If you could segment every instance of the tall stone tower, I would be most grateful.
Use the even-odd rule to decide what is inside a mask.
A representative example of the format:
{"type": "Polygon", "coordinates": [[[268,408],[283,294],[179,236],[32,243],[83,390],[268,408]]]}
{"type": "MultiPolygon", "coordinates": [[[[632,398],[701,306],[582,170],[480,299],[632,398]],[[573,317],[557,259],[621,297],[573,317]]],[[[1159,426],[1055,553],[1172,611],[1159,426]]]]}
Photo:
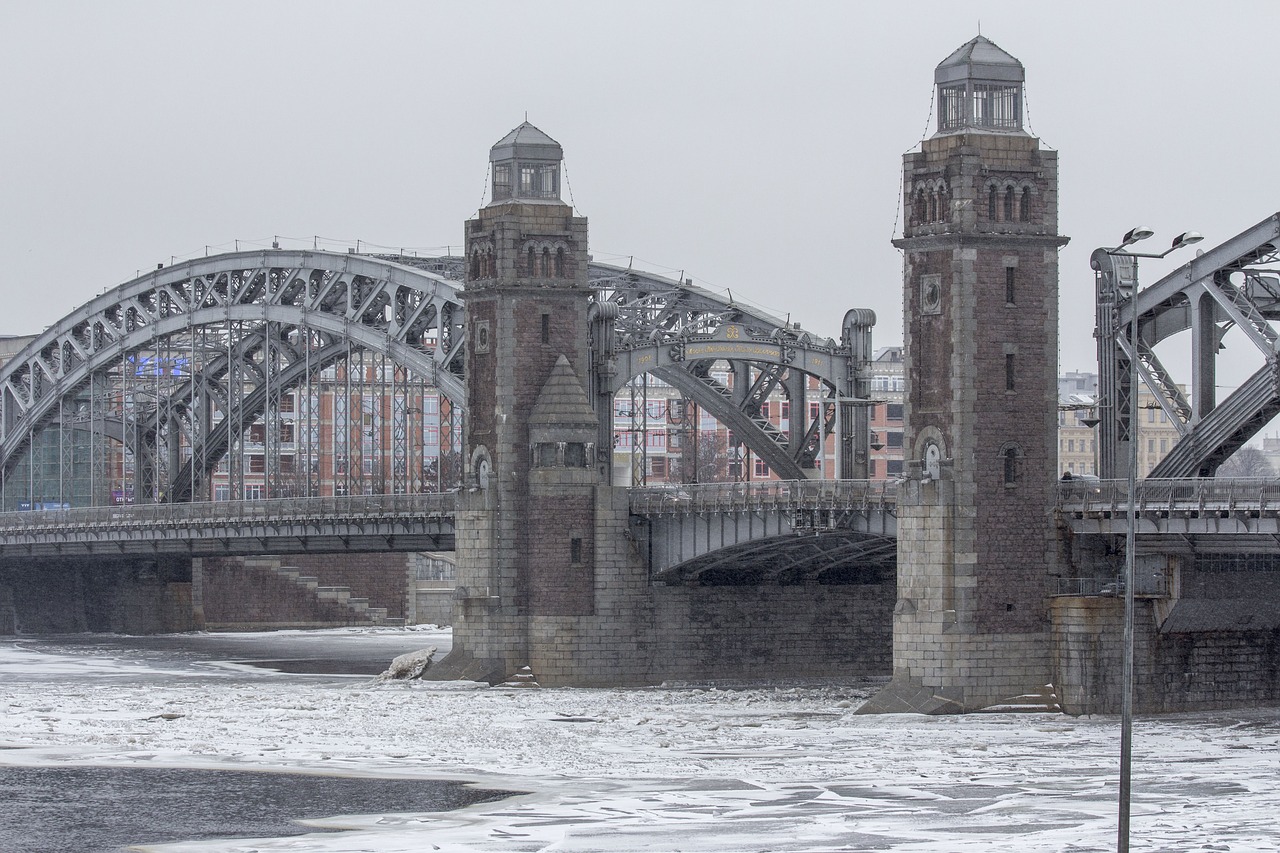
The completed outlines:
{"type": "Polygon", "coordinates": [[[865,711],[952,713],[971,711],[1039,689],[1049,681],[1049,630],[1046,589],[1058,552],[1052,511],[1056,476],[1056,394],[1058,306],[1058,249],[1068,241],[1057,233],[1057,157],[1023,129],[1023,65],[981,35],[959,48],[935,69],[938,132],[904,157],[904,233],[895,243],[904,253],[907,481],[899,488],[898,595],[894,618],[894,680],[865,711]]]}
{"type": "Polygon", "coordinates": [[[455,648],[446,670],[476,678],[499,678],[531,662],[530,623],[540,617],[589,616],[593,608],[594,488],[601,480],[595,449],[599,427],[586,390],[589,363],[587,223],[560,199],[561,146],[526,121],[490,149],[492,200],[466,225],[465,242],[468,272],[464,293],[469,331],[466,347],[468,403],[464,442],[468,452],[466,485],[458,515],[459,617],[455,626],[455,648]]]}

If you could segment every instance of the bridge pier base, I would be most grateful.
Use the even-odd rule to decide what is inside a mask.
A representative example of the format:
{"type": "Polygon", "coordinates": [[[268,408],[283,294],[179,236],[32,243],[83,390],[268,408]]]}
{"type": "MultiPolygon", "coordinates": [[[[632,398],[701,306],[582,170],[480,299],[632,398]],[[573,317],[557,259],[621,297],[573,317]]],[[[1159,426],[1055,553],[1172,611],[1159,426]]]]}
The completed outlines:
{"type": "Polygon", "coordinates": [[[894,593],[892,580],[843,584],[665,585],[653,582],[640,540],[648,530],[639,518],[630,517],[628,489],[600,486],[595,495],[591,601],[589,611],[574,616],[533,613],[517,605],[515,578],[499,577],[488,545],[498,513],[474,510],[458,514],[459,597],[455,600],[454,651],[429,671],[432,678],[501,682],[526,665],[543,686],[640,686],[672,681],[851,678],[888,675],[891,664],[891,615],[894,593]]]}

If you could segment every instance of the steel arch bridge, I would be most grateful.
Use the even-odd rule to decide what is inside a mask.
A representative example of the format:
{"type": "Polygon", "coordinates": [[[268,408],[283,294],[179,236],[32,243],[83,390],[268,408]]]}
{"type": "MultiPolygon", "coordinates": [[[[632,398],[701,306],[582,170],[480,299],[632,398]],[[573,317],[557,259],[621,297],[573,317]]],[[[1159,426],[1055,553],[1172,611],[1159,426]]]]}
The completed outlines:
{"type": "Polygon", "coordinates": [[[1192,260],[1147,288],[1138,290],[1136,258],[1102,249],[1093,252],[1092,265],[1097,275],[1097,332],[1100,370],[1098,408],[1101,476],[1106,480],[1120,476],[1136,412],[1137,390],[1130,385],[1135,359],[1138,374],[1169,421],[1179,430],[1180,440],[1149,474],[1152,478],[1212,477],[1220,465],[1280,413],[1280,331],[1273,325],[1280,317],[1280,221],[1280,212],[1192,260]],[[1261,354],[1262,366],[1224,400],[1216,396],[1217,360],[1223,337],[1233,326],[1239,329],[1261,354]],[[1190,330],[1191,394],[1184,394],[1154,351],[1157,344],[1190,330]]]}
{"type": "MultiPolygon", "coordinates": [[[[129,486],[137,503],[209,499],[212,474],[223,465],[231,494],[240,495],[246,472],[263,474],[266,497],[318,495],[317,444],[327,443],[342,468],[342,493],[417,492],[445,488],[458,474],[445,477],[443,454],[432,478],[417,442],[427,424],[428,389],[439,390],[439,442],[457,452],[465,403],[464,260],[272,249],[216,255],[157,269],[102,294],[55,323],[0,369],[0,467],[7,495],[24,494],[34,502],[35,460],[41,447],[43,497],[66,503],[62,478],[79,466],[91,468],[88,503],[106,502],[105,485],[129,486]],[[101,447],[104,437],[123,444],[117,461],[101,447]],[[332,422],[332,434],[320,435],[316,421],[332,422]],[[315,391],[324,385],[337,391],[322,399],[315,391]]],[[[735,437],[784,478],[810,475],[822,436],[840,434],[847,477],[865,471],[866,445],[866,365],[870,357],[871,311],[850,311],[841,340],[817,340],[780,320],[683,282],[621,267],[591,263],[593,390],[602,406],[647,373],[661,378],[733,430],[735,437]],[[777,388],[802,401],[815,385],[822,401],[814,418],[803,404],[784,434],[761,416],[761,404],[777,388]],[[715,379],[710,366],[726,361],[735,377],[731,387],[715,379]]],[[[601,417],[602,447],[612,444],[612,417],[601,417]]]]}

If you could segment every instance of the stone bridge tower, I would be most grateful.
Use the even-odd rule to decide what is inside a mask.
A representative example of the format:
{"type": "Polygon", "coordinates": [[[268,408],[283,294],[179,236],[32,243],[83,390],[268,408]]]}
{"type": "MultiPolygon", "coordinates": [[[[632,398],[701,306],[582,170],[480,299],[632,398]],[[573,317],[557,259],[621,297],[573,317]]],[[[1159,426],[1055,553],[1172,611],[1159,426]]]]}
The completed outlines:
{"type": "Polygon", "coordinates": [[[594,487],[603,481],[595,449],[599,427],[587,393],[589,358],[587,223],[560,199],[561,146],[527,121],[496,143],[490,151],[492,199],[466,226],[465,241],[468,272],[464,294],[468,322],[467,359],[468,412],[465,427],[467,470],[458,518],[459,613],[455,628],[455,649],[442,671],[477,678],[498,679],[539,658],[530,641],[531,626],[538,618],[590,616],[594,606],[594,487]]]}
{"type": "Polygon", "coordinates": [[[1024,66],[981,35],[959,48],[935,69],[938,132],[904,157],[904,233],[894,244],[904,252],[907,481],[899,490],[898,598],[894,617],[894,680],[864,711],[952,713],[974,710],[1042,688],[1051,677],[1046,587],[1057,557],[1053,510],[1056,463],[1058,249],[1068,241],[1057,233],[1057,157],[1022,128],[1024,66]]]}

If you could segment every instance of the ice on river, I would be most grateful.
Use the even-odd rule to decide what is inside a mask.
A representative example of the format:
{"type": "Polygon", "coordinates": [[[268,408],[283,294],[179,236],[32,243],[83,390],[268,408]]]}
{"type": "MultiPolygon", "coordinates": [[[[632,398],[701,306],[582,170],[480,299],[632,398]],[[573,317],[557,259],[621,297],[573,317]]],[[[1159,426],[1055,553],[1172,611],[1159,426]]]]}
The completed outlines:
{"type": "MultiPolygon", "coordinates": [[[[1084,853],[1114,849],[1119,726],[1116,717],[1073,718],[1042,714],[982,714],[963,717],[857,716],[852,713],[872,687],[581,689],[505,689],[466,684],[286,676],[230,679],[168,661],[40,653],[11,640],[0,647],[0,764],[49,766],[66,763],[289,770],[345,774],[473,780],[484,787],[524,791],[523,795],[447,813],[346,816],[311,823],[328,831],[287,838],[191,842],[144,848],[165,853],[275,851],[334,853],[338,851],[855,851],[1084,853]]],[[[1280,843],[1280,709],[1142,718],[1135,723],[1133,851],[1277,851],[1280,843]]],[[[341,643],[375,642],[376,634],[337,633],[341,643]]]]}

